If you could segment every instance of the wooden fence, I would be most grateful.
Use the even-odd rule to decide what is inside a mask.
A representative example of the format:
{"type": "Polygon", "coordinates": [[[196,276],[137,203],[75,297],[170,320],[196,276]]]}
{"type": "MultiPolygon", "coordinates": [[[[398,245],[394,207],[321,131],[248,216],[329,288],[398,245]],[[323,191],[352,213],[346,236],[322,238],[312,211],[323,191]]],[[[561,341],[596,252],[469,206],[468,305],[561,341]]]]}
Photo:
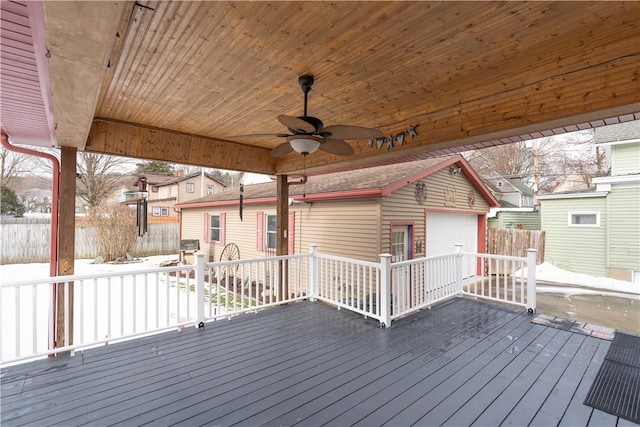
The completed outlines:
{"type": "MultiPolygon", "coordinates": [[[[537,230],[502,229],[498,228],[488,230],[487,247],[488,254],[504,255],[520,257],[526,257],[528,248],[537,249],[537,255],[536,264],[540,264],[544,262],[545,241],[545,232],[537,230]]],[[[491,271],[497,271],[495,268],[491,271]]]]}
{"type": "MultiPolygon", "coordinates": [[[[0,225],[0,264],[43,262],[49,261],[50,220],[41,218],[2,218],[0,225]]],[[[133,256],[144,256],[164,254],[177,254],[179,250],[179,236],[177,223],[162,223],[158,224],[149,224],[147,234],[143,237],[138,237],[136,246],[132,252],[133,256]]],[[[76,259],[94,258],[100,255],[99,246],[94,227],[81,223],[75,227],[75,255],[76,259]]]]}

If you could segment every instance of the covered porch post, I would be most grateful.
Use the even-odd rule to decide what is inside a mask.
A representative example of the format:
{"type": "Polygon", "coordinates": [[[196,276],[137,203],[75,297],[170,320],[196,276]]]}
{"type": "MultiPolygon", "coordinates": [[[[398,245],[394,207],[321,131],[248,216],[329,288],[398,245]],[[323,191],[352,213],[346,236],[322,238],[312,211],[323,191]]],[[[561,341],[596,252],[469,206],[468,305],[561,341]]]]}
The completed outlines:
{"type": "MultiPolygon", "coordinates": [[[[75,245],[75,210],[77,150],[75,147],[61,147],[61,161],[59,203],[59,219],[58,223],[59,231],[58,276],[74,275],[75,245]]],[[[73,344],[73,283],[69,281],[68,285],[62,284],[57,285],[55,348],[73,344]],[[65,323],[65,317],[70,320],[65,323]]]]}
{"type": "MultiPolygon", "coordinates": [[[[288,175],[277,175],[277,198],[276,217],[277,225],[276,248],[276,255],[288,255],[288,228],[289,206],[288,201],[289,191],[288,175]]],[[[279,267],[280,274],[279,293],[281,299],[286,299],[288,294],[288,280],[287,273],[288,269],[285,261],[281,261],[279,267]]]]}

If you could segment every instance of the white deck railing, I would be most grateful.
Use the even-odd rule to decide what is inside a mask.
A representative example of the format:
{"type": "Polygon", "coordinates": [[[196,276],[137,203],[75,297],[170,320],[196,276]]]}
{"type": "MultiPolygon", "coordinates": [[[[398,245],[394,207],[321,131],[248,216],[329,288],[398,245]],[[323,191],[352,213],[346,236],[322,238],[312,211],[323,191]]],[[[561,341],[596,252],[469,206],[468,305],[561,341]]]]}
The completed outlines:
{"type": "Polygon", "coordinates": [[[209,263],[204,263],[204,253],[196,254],[196,264],[126,272],[68,276],[0,283],[0,360],[3,364],[97,345],[191,325],[201,328],[206,322],[304,299],[317,299],[377,320],[384,326],[391,326],[391,321],[455,296],[464,295],[518,305],[535,312],[535,251],[531,250],[526,258],[481,254],[463,253],[460,247],[452,254],[392,263],[390,254],[382,254],[378,263],[317,253],[317,247],[313,244],[308,254],[269,257],[257,259],[209,263]],[[73,330],[73,342],[69,342],[69,333],[61,345],[54,347],[54,331],[55,295],[67,295],[73,291],[73,304],[64,298],[64,316],[59,327],[66,331],[73,330]],[[73,317],[69,314],[73,305],[73,317]]]}

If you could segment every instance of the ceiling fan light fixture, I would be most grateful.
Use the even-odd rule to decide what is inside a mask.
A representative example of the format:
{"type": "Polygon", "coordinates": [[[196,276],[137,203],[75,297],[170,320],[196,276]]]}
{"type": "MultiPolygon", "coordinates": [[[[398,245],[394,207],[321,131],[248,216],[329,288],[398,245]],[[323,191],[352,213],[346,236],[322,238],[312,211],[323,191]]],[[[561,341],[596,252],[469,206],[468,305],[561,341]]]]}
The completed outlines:
{"type": "Polygon", "coordinates": [[[305,156],[314,152],[318,149],[320,145],[320,141],[312,137],[301,137],[297,138],[292,138],[289,142],[293,150],[305,156]]]}

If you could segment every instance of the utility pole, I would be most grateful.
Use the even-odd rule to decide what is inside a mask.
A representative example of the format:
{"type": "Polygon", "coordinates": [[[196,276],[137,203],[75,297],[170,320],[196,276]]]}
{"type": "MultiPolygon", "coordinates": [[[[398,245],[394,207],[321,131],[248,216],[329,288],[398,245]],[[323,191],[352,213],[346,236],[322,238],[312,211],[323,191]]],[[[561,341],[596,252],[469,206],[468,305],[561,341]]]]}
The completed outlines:
{"type": "Polygon", "coordinates": [[[538,205],[539,187],[539,163],[537,147],[537,139],[532,140],[533,167],[534,165],[534,194],[535,198],[534,201],[534,205],[538,205]]]}

